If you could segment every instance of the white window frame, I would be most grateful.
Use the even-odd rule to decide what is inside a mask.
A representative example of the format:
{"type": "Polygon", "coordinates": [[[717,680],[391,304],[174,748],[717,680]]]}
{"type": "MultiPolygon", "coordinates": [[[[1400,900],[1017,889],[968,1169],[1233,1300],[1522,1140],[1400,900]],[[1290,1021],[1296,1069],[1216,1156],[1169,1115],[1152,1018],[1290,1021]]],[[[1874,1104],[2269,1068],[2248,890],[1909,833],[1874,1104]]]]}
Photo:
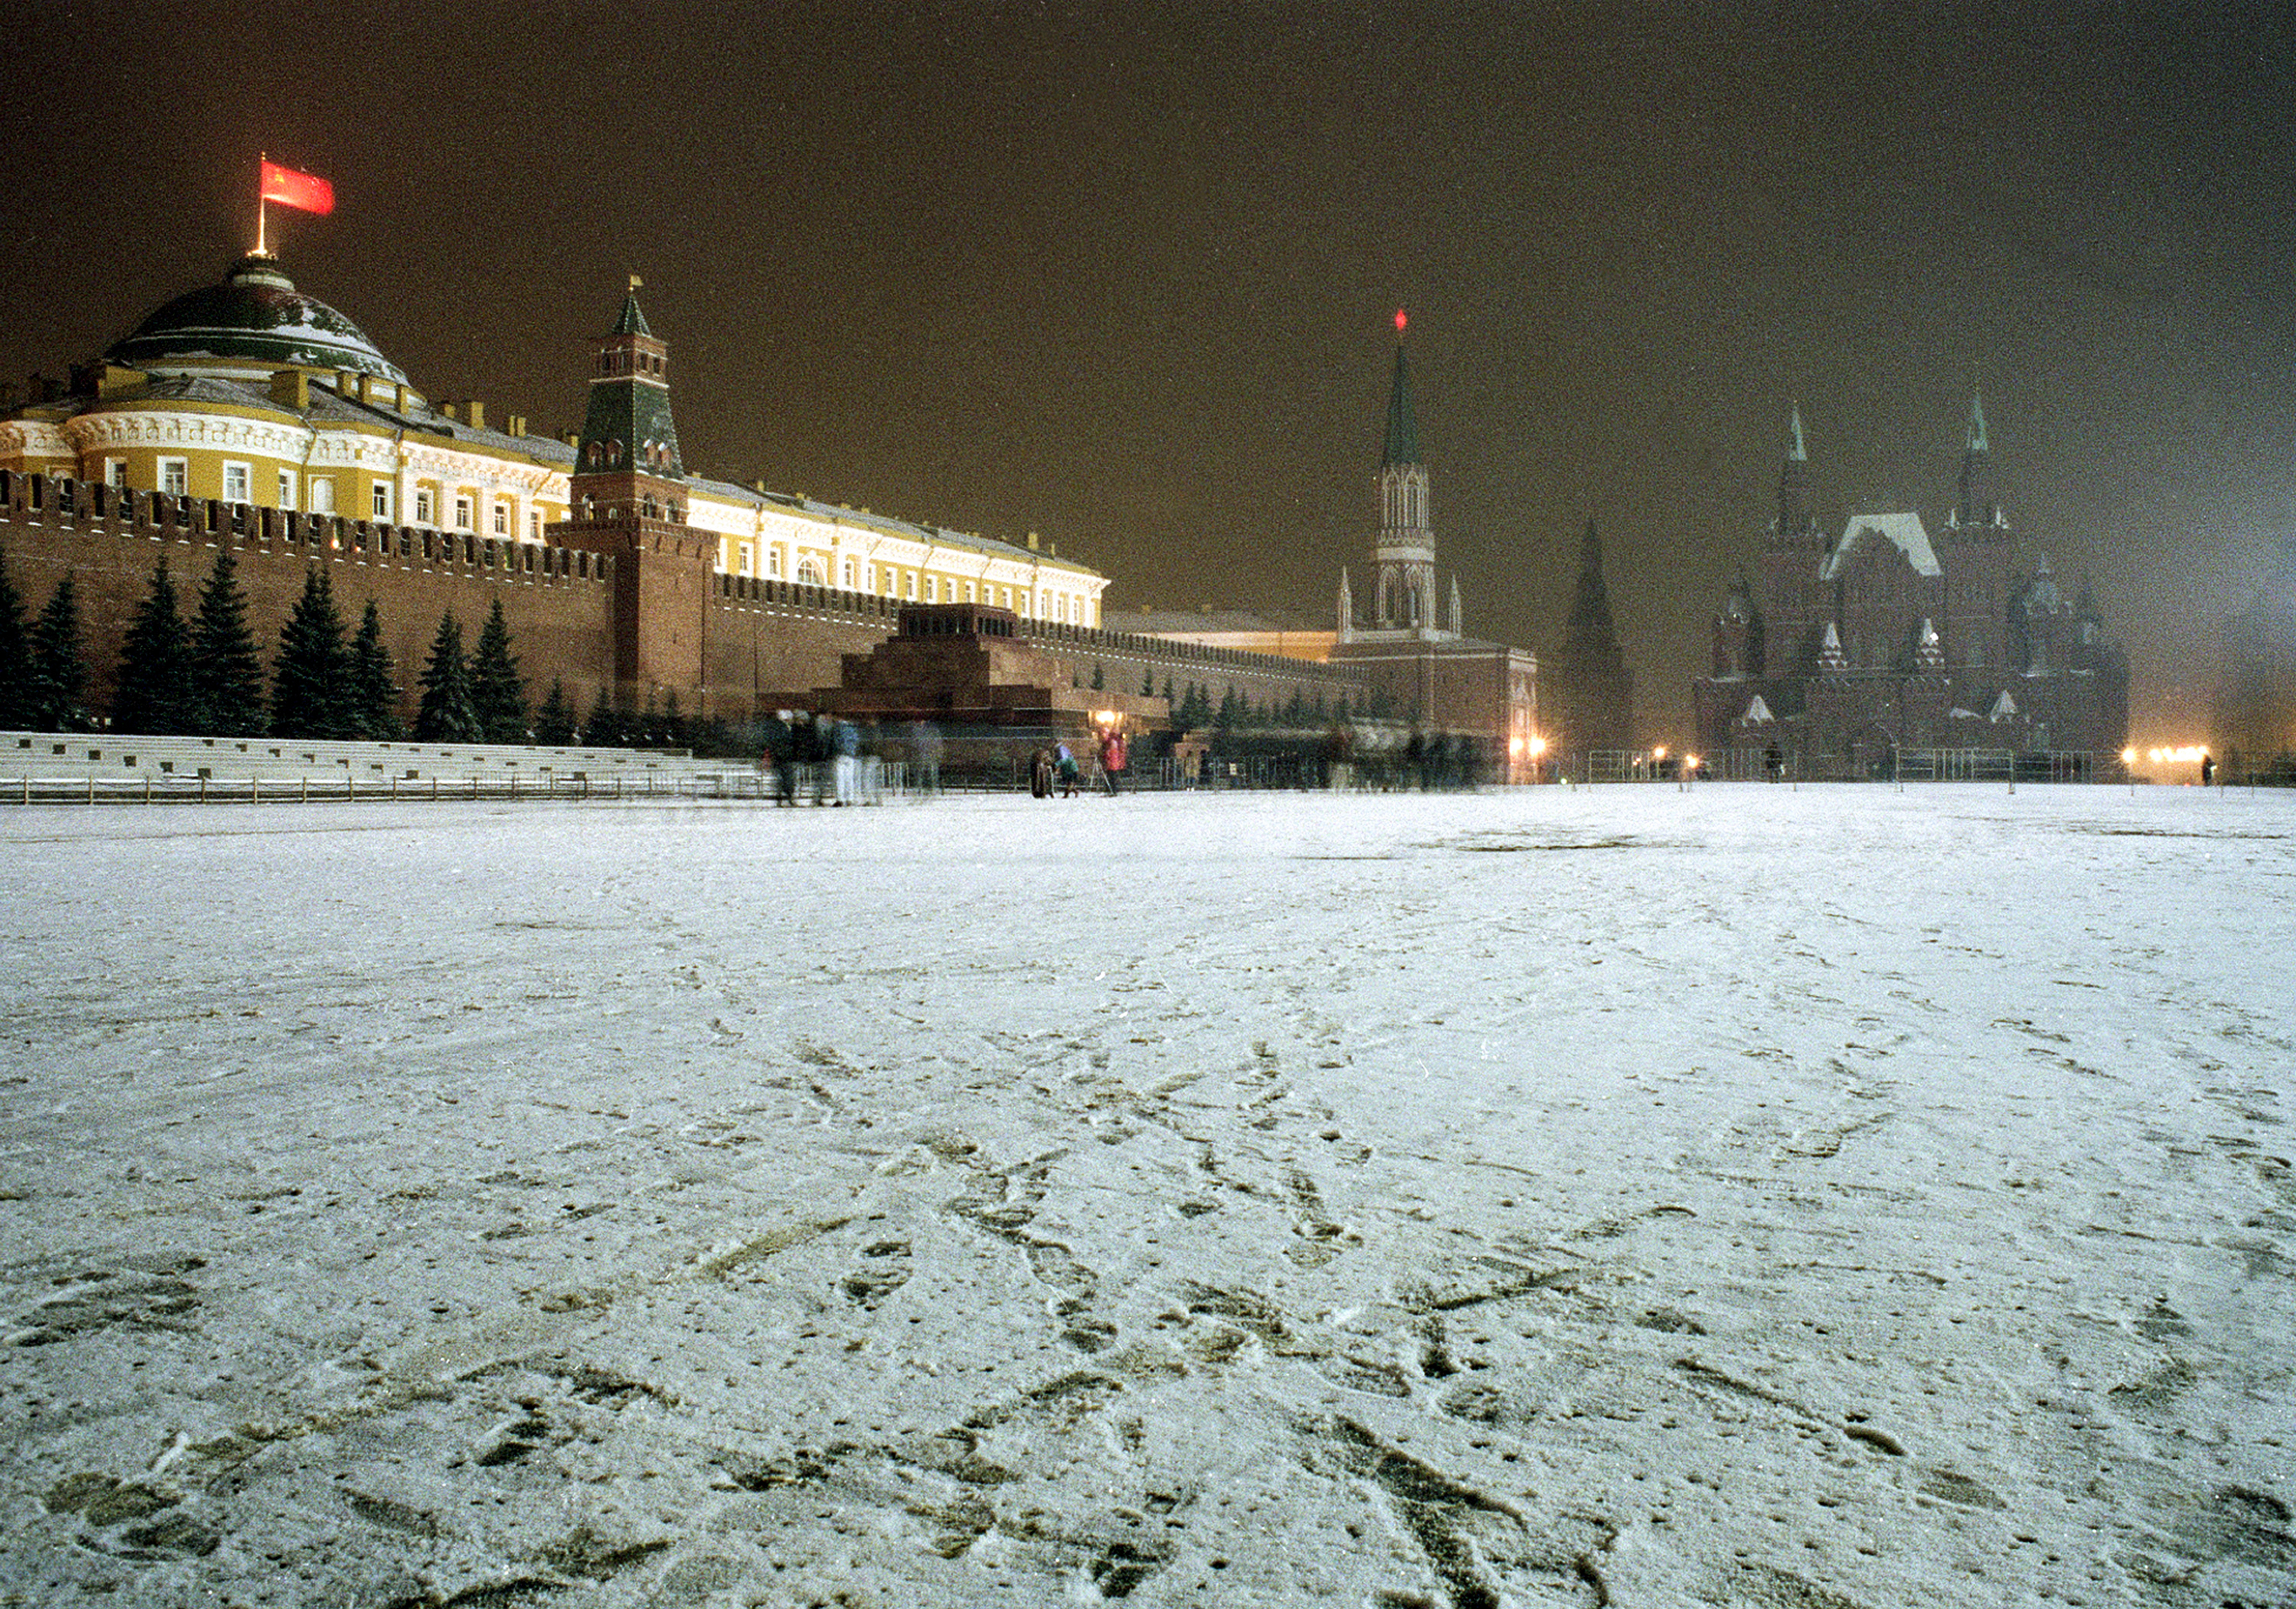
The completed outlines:
{"type": "Polygon", "coordinates": [[[124,491],[127,488],[127,469],[126,459],[108,456],[104,461],[103,480],[105,485],[114,490],[124,491]]]}
{"type": "Polygon", "coordinates": [[[429,488],[416,487],[414,493],[413,519],[415,524],[428,526],[436,525],[434,494],[429,488]]]}
{"type": "Polygon", "coordinates": [[[917,600],[918,593],[918,576],[914,571],[905,571],[904,587],[906,601],[913,602],[917,600]]]}
{"type": "Polygon", "coordinates": [[[251,464],[243,461],[225,461],[221,466],[222,501],[243,505],[251,502],[251,464]]]}
{"type": "Polygon", "coordinates": [[[967,603],[976,603],[975,591],[976,583],[969,580],[964,583],[964,601],[967,603]]]}
{"type": "Polygon", "coordinates": [[[335,511],[334,483],[332,477],[318,477],[312,480],[309,486],[311,509],[312,513],[331,514],[335,511]]]}
{"type": "Polygon", "coordinates": [[[738,574],[745,578],[754,575],[754,544],[748,542],[742,542],[738,545],[738,574]]]}
{"type": "Polygon", "coordinates": [[[509,534],[509,509],[507,504],[500,500],[496,500],[492,503],[490,518],[493,534],[498,537],[507,538],[509,534]]]}
{"type": "Polygon", "coordinates": [[[160,456],[157,461],[155,484],[156,489],[179,498],[188,495],[188,458],[180,456],[160,456]]]}
{"type": "Polygon", "coordinates": [[[527,513],[527,536],[529,540],[537,542],[542,541],[542,517],[540,509],[529,508],[527,513]]]}
{"type": "Polygon", "coordinates": [[[842,586],[844,590],[852,591],[857,589],[857,561],[849,555],[842,562],[842,586]]]}
{"type": "Polygon", "coordinates": [[[298,507],[299,475],[295,470],[281,469],[278,472],[278,507],[283,511],[295,511],[298,507]]]}
{"type": "Polygon", "coordinates": [[[469,534],[474,532],[474,515],[475,506],[473,498],[469,493],[457,493],[454,500],[456,530],[469,534]]]}
{"type": "Polygon", "coordinates": [[[388,522],[392,519],[393,494],[393,483],[387,480],[379,479],[373,483],[371,494],[371,505],[372,517],[377,521],[388,522]]]}
{"type": "Polygon", "coordinates": [[[785,565],[783,546],[777,543],[767,546],[767,575],[774,579],[779,579],[783,575],[785,565]]]}

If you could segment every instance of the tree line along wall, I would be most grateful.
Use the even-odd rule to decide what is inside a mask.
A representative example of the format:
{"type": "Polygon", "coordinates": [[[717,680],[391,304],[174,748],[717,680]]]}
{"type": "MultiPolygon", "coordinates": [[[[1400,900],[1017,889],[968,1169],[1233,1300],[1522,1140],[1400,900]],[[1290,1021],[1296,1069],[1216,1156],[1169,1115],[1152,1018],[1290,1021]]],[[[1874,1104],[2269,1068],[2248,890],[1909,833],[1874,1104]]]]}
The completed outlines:
{"type": "MultiPolygon", "coordinates": [[[[370,597],[377,603],[400,691],[398,715],[411,725],[420,696],[416,683],[443,613],[455,612],[469,643],[499,597],[531,704],[560,680],[578,718],[614,680],[614,559],[566,547],[104,487],[0,471],[0,548],[29,613],[36,614],[67,573],[75,580],[93,710],[110,710],[123,637],[162,554],[186,609],[222,546],[229,545],[266,670],[311,564],[327,563],[337,608],[353,628],[370,597]]],[[[742,719],[761,710],[807,702],[813,690],[840,684],[843,654],[867,652],[898,629],[900,600],[781,580],[713,575],[702,622],[701,684],[674,689],[685,713],[742,719]]],[[[1229,688],[1251,703],[1280,709],[1293,696],[1362,708],[1367,685],[1352,668],[1026,620],[1020,631],[1062,661],[1077,685],[1089,687],[1097,669],[1107,689],[1138,694],[1146,680],[1180,698],[1194,685],[1217,706],[1229,688]]]]}
{"type": "Polygon", "coordinates": [[[163,554],[186,614],[222,546],[232,547],[252,631],[269,671],[283,626],[299,598],[309,566],[326,563],[337,608],[353,630],[369,597],[378,607],[400,691],[398,714],[411,726],[420,697],[416,683],[443,614],[454,612],[469,644],[499,597],[531,702],[538,702],[557,677],[579,714],[611,677],[612,565],[609,558],[480,537],[58,481],[0,472],[0,554],[29,614],[36,614],[67,573],[74,581],[89,680],[86,702],[93,711],[110,710],[124,635],[163,554]]]}

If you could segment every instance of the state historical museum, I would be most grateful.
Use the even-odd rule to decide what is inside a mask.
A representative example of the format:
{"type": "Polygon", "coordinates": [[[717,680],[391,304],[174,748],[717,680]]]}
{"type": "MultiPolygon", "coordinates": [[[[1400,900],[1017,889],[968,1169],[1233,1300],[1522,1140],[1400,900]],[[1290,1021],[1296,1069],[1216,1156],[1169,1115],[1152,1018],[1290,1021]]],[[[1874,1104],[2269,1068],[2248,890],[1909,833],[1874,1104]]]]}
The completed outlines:
{"type": "Polygon", "coordinates": [[[2011,525],[1993,493],[1990,447],[1980,403],[1972,401],[1955,505],[1934,532],[1914,510],[1850,513],[1833,536],[1812,513],[1813,481],[1798,408],[1792,420],[1776,505],[1755,579],[1741,574],[1714,621],[1712,672],[1693,684],[1699,745],[1717,776],[1827,778],[2031,775],[2071,778],[2105,776],[2120,764],[2127,736],[2127,659],[2103,639],[2086,584],[2069,598],[2043,554],[2021,561],[2011,525]]]}

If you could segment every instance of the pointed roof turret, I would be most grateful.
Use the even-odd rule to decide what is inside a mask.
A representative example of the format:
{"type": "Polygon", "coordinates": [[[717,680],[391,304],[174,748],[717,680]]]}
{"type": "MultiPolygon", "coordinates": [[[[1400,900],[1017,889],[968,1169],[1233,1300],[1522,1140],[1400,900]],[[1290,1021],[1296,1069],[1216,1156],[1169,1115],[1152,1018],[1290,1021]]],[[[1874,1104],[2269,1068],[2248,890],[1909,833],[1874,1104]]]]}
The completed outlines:
{"type": "Polygon", "coordinates": [[[1602,565],[1602,547],[1595,520],[1589,517],[1582,538],[1580,567],[1573,603],[1565,625],[1565,648],[1570,654],[1604,662],[1618,660],[1620,652],[1602,565]]]}
{"type": "Polygon", "coordinates": [[[627,295],[621,313],[611,333],[617,335],[630,335],[651,336],[652,332],[644,316],[635,294],[636,282],[633,275],[633,288],[627,295]]]}
{"type": "Polygon", "coordinates": [[[1780,468],[1776,516],[1771,530],[1774,541],[1808,543],[1818,536],[1811,508],[1812,482],[1803,424],[1797,400],[1791,407],[1785,455],[1780,468]]]}
{"type": "Polygon", "coordinates": [[[1999,507],[1992,495],[1988,437],[1980,394],[1972,392],[1965,434],[1965,443],[1959,480],[1957,501],[1950,520],[1957,527],[1980,529],[2006,525],[1999,507]]]}
{"type": "Polygon", "coordinates": [[[1399,342],[1397,350],[1387,420],[1382,467],[1422,463],[1410,390],[1405,351],[1399,342]]]}

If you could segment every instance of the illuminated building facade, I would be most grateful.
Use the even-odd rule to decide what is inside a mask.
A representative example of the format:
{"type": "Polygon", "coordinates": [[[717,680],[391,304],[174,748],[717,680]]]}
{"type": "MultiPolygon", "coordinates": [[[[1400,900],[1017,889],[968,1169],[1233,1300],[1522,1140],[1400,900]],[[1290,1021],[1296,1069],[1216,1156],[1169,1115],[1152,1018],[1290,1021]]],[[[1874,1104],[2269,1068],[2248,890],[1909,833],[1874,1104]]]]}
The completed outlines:
{"type": "Polygon", "coordinates": [[[2128,739],[2126,656],[2104,640],[2086,587],[2067,598],[2044,555],[2021,567],[2007,517],[1994,496],[1989,442],[1980,403],[1972,401],[1955,505],[1935,534],[1914,510],[1851,513],[1833,537],[1814,514],[1814,486],[1801,421],[1795,409],[1758,579],[1739,578],[1714,621],[1712,672],[1693,685],[1699,743],[1713,766],[1751,776],[1784,766],[1804,776],[1865,777],[1894,775],[1904,752],[2006,752],[2116,761],[2128,739]]]}
{"type": "MultiPolygon", "coordinates": [[[[521,634],[578,693],[594,683],[632,705],[676,693],[688,713],[747,714],[757,703],[833,677],[840,655],[887,636],[903,603],[977,603],[1009,610],[1032,628],[1075,636],[1097,628],[1106,578],[1029,539],[1018,545],[687,473],[669,411],[668,347],[649,330],[633,291],[596,352],[583,431],[562,438],[533,433],[517,415],[490,425],[483,404],[433,401],[345,315],[297,289],[274,258],[257,252],[233,265],[219,282],[169,300],[94,361],[0,414],[0,472],[39,485],[48,507],[97,508],[176,529],[178,510],[197,504],[222,508],[224,533],[304,547],[307,532],[368,561],[371,594],[406,595],[414,582],[384,572],[463,565],[489,573],[599,581],[610,587],[614,620],[594,653],[590,625],[536,604],[521,634]]],[[[97,672],[151,562],[138,579],[84,577],[97,672]]],[[[438,613],[418,618],[412,596],[391,647],[402,668],[417,664],[438,613]]],[[[12,558],[35,559],[19,535],[12,558]]],[[[258,620],[269,613],[255,578],[258,620]]]]}

